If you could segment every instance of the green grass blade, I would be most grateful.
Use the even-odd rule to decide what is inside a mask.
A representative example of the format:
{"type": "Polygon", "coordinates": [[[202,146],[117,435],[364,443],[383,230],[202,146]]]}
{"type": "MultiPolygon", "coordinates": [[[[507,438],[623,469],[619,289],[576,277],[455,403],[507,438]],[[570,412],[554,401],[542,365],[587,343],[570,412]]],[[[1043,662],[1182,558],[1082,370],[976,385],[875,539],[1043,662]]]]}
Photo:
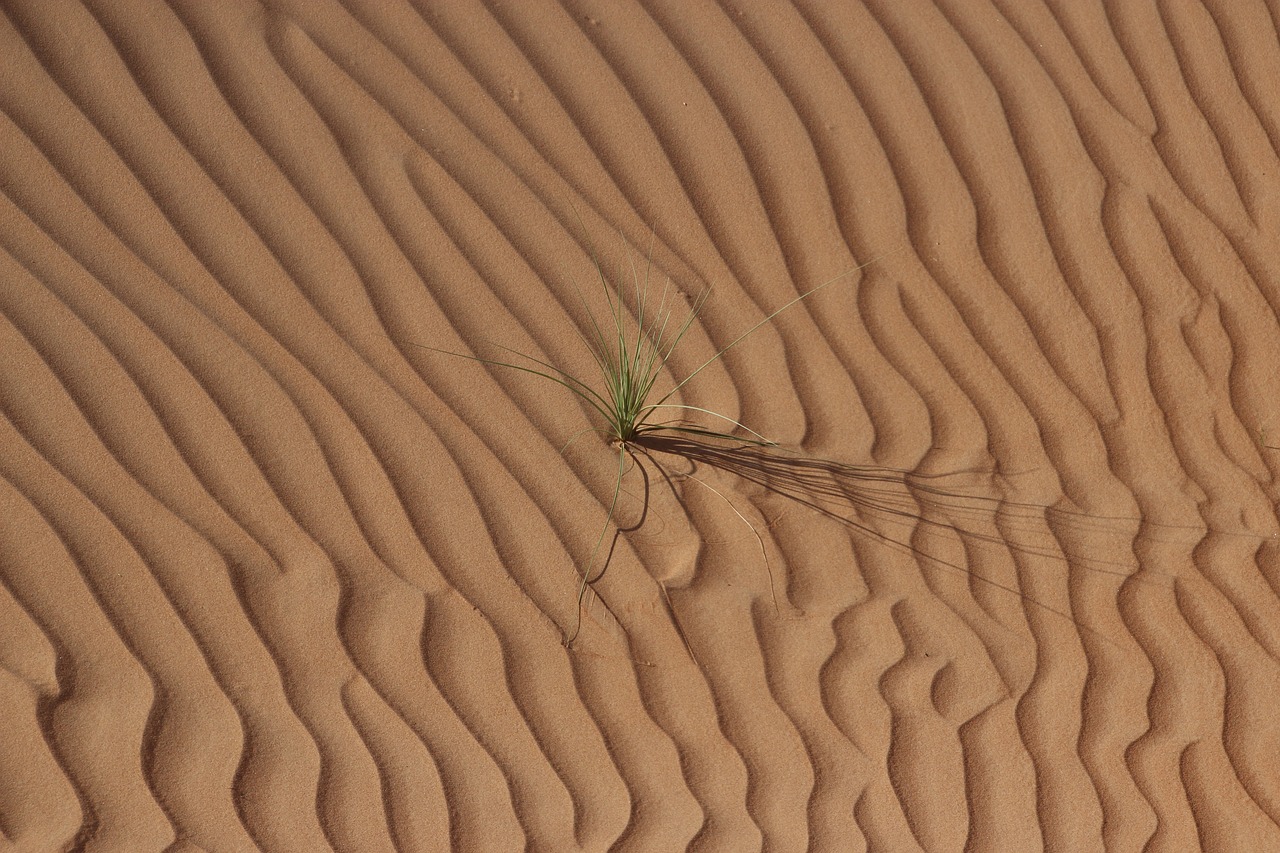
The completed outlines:
{"type": "Polygon", "coordinates": [[[658,401],[658,405],[664,403],[704,369],[719,359],[726,353],[757,330],[791,307],[832,284],[862,269],[892,253],[888,252],[878,256],[864,263],[836,275],[794,298],[752,326],[719,351],[682,380],[658,401]]]}
{"type": "Polygon", "coordinates": [[[596,409],[608,421],[610,412],[600,404],[607,402],[592,388],[574,377],[555,367],[526,354],[497,345],[502,349],[530,360],[560,375],[554,375],[522,365],[437,348],[409,341],[410,345],[433,352],[470,360],[485,364],[513,369],[541,377],[561,385],[596,409]]]}
{"type": "MultiPolygon", "coordinates": [[[[736,420],[716,412],[698,406],[679,404],[653,404],[643,407],[647,411],[655,411],[659,409],[677,409],[694,411],[708,415],[731,424],[753,435],[761,442],[768,444],[775,444],[773,442],[736,420]]],[[[728,437],[743,441],[743,439],[725,433],[728,437]]],[[[654,424],[655,428],[669,428],[654,424]]]]}

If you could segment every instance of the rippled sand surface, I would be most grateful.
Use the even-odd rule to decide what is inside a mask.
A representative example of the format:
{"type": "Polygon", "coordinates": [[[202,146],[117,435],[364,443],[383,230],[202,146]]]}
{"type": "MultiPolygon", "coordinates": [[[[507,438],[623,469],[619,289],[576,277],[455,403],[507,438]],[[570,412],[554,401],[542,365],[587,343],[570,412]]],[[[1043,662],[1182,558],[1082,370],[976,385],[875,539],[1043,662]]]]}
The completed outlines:
{"type": "Polygon", "coordinates": [[[1276,475],[1280,460],[1280,15],[1264,2],[615,2],[11,0],[0,16],[0,851],[410,853],[421,851],[1255,851],[1280,849],[1280,557],[1276,475]],[[766,324],[680,388],[674,400],[736,419],[781,447],[738,451],[688,436],[635,448],[608,526],[619,463],[595,412],[554,382],[428,349],[510,359],[506,346],[592,381],[591,316],[608,317],[591,253],[610,280],[628,290],[633,271],[677,306],[713,290],[659,382],[664,392],[800,292],[848,273],[766,324]],[[596,571],[571,649],[580,571],[596,571]]]}

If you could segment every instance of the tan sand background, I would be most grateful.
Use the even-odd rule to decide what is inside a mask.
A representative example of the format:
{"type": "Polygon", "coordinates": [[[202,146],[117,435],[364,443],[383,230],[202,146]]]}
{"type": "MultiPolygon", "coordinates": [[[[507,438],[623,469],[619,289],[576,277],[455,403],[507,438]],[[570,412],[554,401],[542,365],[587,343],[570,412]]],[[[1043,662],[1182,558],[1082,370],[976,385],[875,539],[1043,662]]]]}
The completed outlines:
{"type": "Polygon", "coordinates": [[[0,843],[3,851],[860,851],[1280,850],[1280,556],[1276,507],[1280,435],[1280,9],[1259,0],[650,2],[398,0],[14,0],[0,4],[0,843]],[[632,260],[685,296],[715,292],[670,366],[679,378],[802,290],[871,262],[778,318],[681,389],[681,401],[735,417],[790,449],[768,457],[655,456],[628,472],[608,562],[571,651],[576,586],[608,511],[617,464],[590,410],[551,382],[426,351],[415,344],[493,355],[510,346],[577,373],[592,368],[578,335],[601,304],[589,252],[619,281],[632,260]]]}

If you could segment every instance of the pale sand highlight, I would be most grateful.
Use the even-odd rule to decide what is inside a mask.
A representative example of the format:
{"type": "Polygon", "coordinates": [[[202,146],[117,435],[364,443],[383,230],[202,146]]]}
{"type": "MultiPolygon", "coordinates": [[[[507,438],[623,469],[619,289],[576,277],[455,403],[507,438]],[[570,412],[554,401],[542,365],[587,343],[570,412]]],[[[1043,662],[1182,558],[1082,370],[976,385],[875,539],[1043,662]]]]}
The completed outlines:
{"type": "Polygon", "coordinates": [[[773,3],[247,3],[13,1],[0,16],[0,849],[13,851],[974,850],[1280,850],[1280,560],[1276,468],[1280,461],[1280,135],[1278,23],[1263,3],[773,3]],[[713,298],[671,363],[679,378],[797,293],[874,257],[881,260],[779,317],[685,386],[682,401],[724,413],[800,452],[766,459],[686,448],[628,476],[612,551],[572,652],[559,642],[573,620],[577,578],[606,514],[617,457],[586,427],[598,425],[571,395],[533,377],[437,355],[412,344],[483,354],[496,342],[586,376],[577,283],[592,283],[591,248],[617,279],[649,248],[657,271],[691,296],[710,283],[713,298]]]}

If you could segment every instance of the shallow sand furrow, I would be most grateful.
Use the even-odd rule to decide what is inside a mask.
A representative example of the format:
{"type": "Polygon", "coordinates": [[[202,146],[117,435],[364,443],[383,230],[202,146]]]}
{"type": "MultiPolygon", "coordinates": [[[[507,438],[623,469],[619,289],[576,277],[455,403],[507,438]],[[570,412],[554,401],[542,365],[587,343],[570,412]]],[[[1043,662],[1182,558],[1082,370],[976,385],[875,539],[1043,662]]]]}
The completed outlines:
{"type": "MultiPolygon", "coordinates": [[[[824,281],[861,263],[869,266],[832,286],[832,293],[816,299],[809,309],[814,323],[840,362],[835,368],[807,346],[794,353],[793,377],[804,394],[806,406],[818,415],[807,424],[805,443],[817,452],[897,462],[917,458],[926,441],[919,399],[902,374],[902,362],[891,364],[880,347],[868,340],[879,312],[867,310],[865,300],[877,298],[899,287],[894,278],[911,263],[901,227],[906,212],[862,95],[860,72],[877,64],[863,9],[826,7],[790,9],[779,6],[762,15],[731,15],[731,22],[753,46],[755,57],[775,79],[754,86],[762,91],[735,124],[750,133],[751,115],[763,112],[789,124],[792,110],[801,127],[787,131],[786,140],[795,153],[773,154],[780,141],[766,135],[744,148],[771,207],[784,200],[783,213],[771,215],[788,272],[800,288],[824,281]],[[874,195],[880,213],[871,219],[856,215],[857,207],[874,195]],[[811,219],[819,224],[801,240],[793,222],[811,219]],[[854,70],[844,60],[854,58],[865,67],[854,70]],[[817,384],[811,380],[815,374],[830,378],[817,384]],[[847,386],[838,371],[848,373],[847,386]]],[[[812,334],[801,329],[796,336],[806,341],[812,334]]]]}
{"type": "MultiPolygon", "coordinates": [[[[977,849],[997,849],[1005,844],[1025,849],[1046,848],[1045,837],[1053,833],[1042,828],[1037,817],[1037,788],[1034,765],[1026,751],[1009,748],[1007,732],[1016,726],[1016,706],[1008,700],[993,705],[963,725],[958,733],[964,751],[965,779],[969,805],[969,827],[967,843],[977,849]]],[[[1086,823],[1081,829],[1092,828],[1086,823]]]]}
{"type": "MultiPolygon", "coordinates": [[[[744,395],[743,408],[753,427],[782,442],[801,441],[815,452],[897,459],[920,453],[918,400],[900,374],[868,340],[866,314],[857,310],[858,300],[873,290],[893,285],[887,279],[910,265],[909,246],[899,230],[889,239],[883,226],[901,211],[891,189],[882,219],[868,222],[850,213],[856,199],[866,194],[881,194],[891,182],[879,142],[866,128],[863,109],[836,64],[820,54],[824,44],[798,11],[779,7],[756,14],[709,15],[696,29],[716,32],[714,50],[683,31],[681,19],[667,13],[659,18],[705,87],[743,159],[741,184],[749,179],[758,197],[741,202],[724,192],[717,204],[742,207],[746,243],[768,249],[726,258],[730,270],[764,312],[789,300],[788,284],[800,293],[830,281],[823,293],[790,308],[744,343],[740,357],[751,360],[752,368],[731,370],[731,377],[758,374],[761,386],[777,390],[781,380],[760,372],[758,365],[784,364],[797,401],[777,399],[757,414],[751,394],[744,395]],[[807,415],[802,422],[779,419],[778,412],[797,407],[807,415]],[[772,344],[775,326],[783,348],[779,355],[763,347],[772,344]],[[838,158],[837,151],[859,150],[858,159],[838,158]],[[801,235],[799,222],[813,223],[801,235]]],[[[732,245],[728,238],[715,235],[722,245],[732,245]]]]}
{"type": "MultiPolygon", "coordinates": [[[[1185,397],[1189,390],[1183,379],[1195,374],[1186,372],[1162,374],[1159,368],[1155,372],[1157,405],[1163,406],[1171,420],[1170,432],[1175,435],[1174,444],[1175,466],[1191,475],[1212,494],[1216,491],[1211,481],[1225,475],[1234,475],[1238,469],[1232,464],[1214,465],[1210,461],[1214,451],[1200,446],[1193,450],[1184,443],[1190,435],[1205,435],[1207,430],[1193,427],[1182,418],[1188,414],[1185,397]],[[1174,403],[1174,393],[1179,401],[1174,403]],[[1169,396],[1164,396],[1167,388],[1169,396]]],[[[1156,345],[1153,355],[1160,366],[1176,364],[1176,355],[1180,355],[1172,342],[1177,336],[1169,327],[1161,328],[1148,326],[1148,331],[1156,345]],[[1169,345],[1161,346],[1161,340],[1170,341],[1169,345]]],[[[1212,506],[1218,506],[1230,514],[1230,506],[1239,501],[1238,495],[1243,487],[1245,495],[1252,490],[1252,478],[1239,478],[1235,483],[1218,494],[1212,506]]],[[[1156,292],[1165,291],[1166,287],[1153,287],[1151,296],[1144,295],[1143,300],[1147,305],[1147,318],[1158,317],[1157,300],[1167,302],[1167,296],[1154,296],[1156,292]]],[[[1170,670],[1157,666],[1157,695],[1162,680],[1175,678],[1170,670]]],[[[1209,522],[1214,529],[1223,521],[1229,526],[1234,525],[1228,520],[1214,516],[1209,522]]],[[[1054,748],[1048,752],[1056,763],[1060,761],[1061,748],[1054,748]]],[[[1274,336],[1274,328],[1261,329],[1260,339],[1274,336]]],[[[1050,820],[1050,816],[1042,816],[1046,825],[1057,825],[1060,821],[1050,820]]],[[[1187,686],[1179,685],[1174,691],[1179,694],[1187,692],[1187,686]]],[[[1043,727],[1024,724],[1029,730],[1038,731],[1043,727]]],[[[1183,245],[1188,238],[1181,235],[1176,245],[1183,245]]],[[[1051,798],[1052,802],[1067,802],[1063,797],[1051,798]]],[[[1045,350],[1052,355],[1052,347],[1045,350]]],[[[1037,695],[1035,689],[1028,695],[1037,695]]],[[[1154,286],[1155,280],[1147,279],[1154,286]]],[[[1263,602],[1269,597],[1263,594],[1263,602]]]]}
{"type": "Polygon", "coordinates": [[[382,802],[377,808],[385,813],[390,838],[396,850],[448,851],[450,817],[440,777],[428,751],[403,720],[393,713],[372,691],[367,682],[357,679],[349,683],[344,693],[344,704],[378,769],[382,802]]]}
{"type": "MultiPolygon", "coordinates": [[[[216,659],[217,653],[216,648],[227,634],[230,627],[226,621],[226,616],[238,615],[241,605],[227,588],[226,593],[234,613],[226,614],[221,622],[212,622],[201,618],[207,613],[212,614],[210,609],[213,602],[209,595],[222,591],[205,588],[188,600],[190,609],[186,611],[189,615],[189,619],[195,619],[195,623],[189,622],[205,641],[215,648],[214,654],[216,659]]],[[[224,526],[225,517],[218,511],[202,513],[194,509],[189,501],[185,502],[179,501],[179,511],[184,513],[195,524],[213,532],[214,540],[221,540],[220,547],[226,548],[232,554],[245,551],[243,534],[228,536],[224,526]]],[[[228,651],[228,655],[237,656],[222,660],[222,666],[230,669],[224,669],[224,683],[247,716],[251,717],[255,715],[254,706],[258,704],[241,687],[245,674],[242,666],[232,666],[233,663],[240,664],[246,656],[246,650],[242,648],[237,651],[228,651]]],[[[253,549],[249,548],[250,554],[246,554],[243,559],[236,557],[237,562],[243,565],[251,565],[256,561],[261,561],[262,555],[252,553],[253,549]]],[[[261,728],[275,738],[280,736],[279,726],[272,724],[262,726],[260,721],[254,728],[261,728]]],[[[245,763],[244,770],[251,775],[260,772],[255,769],[260,752],[245,763]]],[[[204,451],[208,450],[210,436],[206,435],[201,437],[204,451]]],[[[238,572],[240,579],[255,577],[252,572],[246,574],[238,572]]],[[[215,559],[212,563],[206,562],[207,567],[214,568],[222,561],[215,559]]],[[[136,340],[136,335],[115,337],[117,339],[136,340]]],[[[237,499],[243,496],[244,486],[242,481],[237,499]]],[[[275,574],[276,568],[272,565],[268,570],[268,574],[275,574]]],[[[172,411],[172,406],[162,405],[165,411],[172,411]]],[[[207,467],[196,465],[197,469],[208,471],[207,467]]],[[[268,662],[268,668],[274,672],[275,666],[268,662]]],[[[263,508],[259,506],[254,511],[261,514],[263,508]]],[[[197,451],[195,455],[197,459],[204,454],[197,451]]],[[[160,394],[159,399],[164,400],[166,395],[160,394]]],[[[259,799],[269,799],[258,794],[259,799]]],[[[277,713],[274,709],[267,713],[277,713]]],[[[219,664],[215,659],[215,668],[219,664]]],[[[257,810],[251,807],[250,812],[257,810]]],[[[160,448],[153,445],[154,450],[160,448]]],[[[252,628],[248,632],[252,636],[252,628]]],[[[151,391],[156,391],[153,385],[151,391]]],[[[232,504],[233,512],[235,500],[232,504]]]]}
{"type": "Polygon", "coordinates": [[[947,369],[964,387],[983,415],[984,425],[1018,471],[1045,469],[1050,463],[1066,477],[1080,477],[1082,466],[1105,466],[1101,437],[1090,432],[1091,413],[1063,380],[1051,357],[1068,344],[1054,329],[1086,329],[1070,294],[1046,281],[1053,268],[1041,262],[1034,267],[1011,255],[1015,246],[1028,246],[1022,255],[1033,255],[1044,240],[1043,224],[1032,206],[1035,200],[1024,177],[1025,167],[1007,128],[1007,112],[965,43],[940,20],[924,26],[887,11],[879,16],[921,92],[919,124],[937,155],[920,162],[914,145],[890,150],[890,157],[902,161],[904,169],[930,169],[932,189],[918,188],[932,216],[944,216],[952,222],[946,237],[927,252],[919,248],[933,280],[919,288],[933,297],[924,306],[934,323],[947,317],[958,329],[937,340],[953,348],[941,356],[947,369]],[[952,74],[931,60],[937,45],[946,45],[946,53],[963,71],[952,74]],[[954,349],[968,338],[977,349],[954,349]],[[1007,245],[987,235],[1010,234],[1007,245]],[[981,384],[975,382],[979,370],[988,375],[981,384]],[[975,108],[982,120],[969,120],[975,108]],[[1062,316],[1061,324],[1044,307],[1062,316]]]}
{"type": "MultiPolygon", "coordinates": [[[[207,819],[209,814],[209,803],[214,799],[207,793],[197,797],[192,797],[190,792],[183,792],[187,785],[185,768],[180,778],[175,781],[171,778],[172,772],[166,769],[170,763],[169,759],[181,756],[188,762],[193,754],[191,748],[179,748],[161,749],[157,746],[157,754],[154,759],[149,755],[145,758],[150,768],[161,780],[161,786],[165,792],[161,795],[167,805],[174,809],[185,808],[189,809],[191,805],[183,806],[183,803],[200,802],[200,806],[207,819]]],[[[167,745],[172,736],[167,734],[172,730],[172,726],[165,726],[156,729],[157,744],[167,745]]],[[[220,736],[208,739],[211,744],[227,744],[236,747],[239,739],[220,736]]],[[[272,812],[267,803],[272,797],[266,796],[259,799],[262,801],[247,809],[251,813],[257,811],[257,807],[265,806],[267,813],[272,812]]],[[[232,792],[228,789],[224,789],[222,793],[227,802],[227,814],[234,823],[234,815],[230,809],[230,797],[232,792]]],[[[214,762],[224,764],[227,775],[226,780],[230,783],[230,773],[234,769],[236,762],[233,758],[229,763],[224,761],[214,762]]],[[[205,699],[196,704],[204,706],[205,720],[212,719],[207,716],[211,709],[209,700],[205,699]]],[[[190,512],[192,508],[189,502],[179,500],[177,510],[190,512]]],[[[252,774],[257,763],[251,756],[249,761],[245,762],[248,771],[252,774]]],[[[278,735],[280,727],[272,722],[265,729],[274,732],[278,735]]],[[[212,766],[208,764],[200,764],[201,770],[207,774],[212,766]]],[[[190,822],[179,820],[179,830],[186,830],[182,824],[190,822]]],[[[91,393],[84,393],[83,397],[91,399],[95,396],[91,393]]],[[[120,442],[113,437],[113,445],[120,447],[120,442]]],[[[207,561],[198,571],[206,568],[209,565],[207,561]]],[[[131,625],[133,620],[126,620],[125,625],[131,625]]],[[[180,702],[175,702],[180,708],[185,707],[180,702]]],[[[191,498],[189,492],[184,497],[191,498]]],[[[252,717],[252,710],[247,712],[252,717]]],[[[214,512],[215,518],[220,514],[214,512]]],[[[172,493],[167,487],[165,491],[172,493]]],[[[207,522],[208,518],[200,520],[207,522]]],[[[143,455],[140,459],[147,459],[143,455]]],[[[225,625],[221,630],[225,632],[225,625]]],[[[190,728],[189,721],[186,728],[190,728]]],[[[236,692],[233,686],[232,693],[236,692]]],[[[144,472],[147,466],[143,466],[144,472]]],[[[190,739],[189,733],[186,739],[190,739]]],[[[200,833],[192,833],[198,836],[200,833]]],[[[102,377],[98,376],[100,382],[102,377]]],[[[301,837],[306,837],[304,833],[301,837]]]]}
{"type": "MultiPolygon", "coordinates": [[[[997,277],[1057,379],[1096,421],[1114,419],[1116,404],[1107,382],[1099,345],[1096,320],[1088,315],[1090,292],[1065,280],[1062,264],[1070,260],[1076,241],[1085,237],[1077,224],[1096,209],[1096,194],[1103,185],[1059,92],[1007,20],[993,10],[988,16],[949,14],[947,20],[985,79],[965,85],[980,91],[987,82],[994,90],[983,110],[1005,118],[986,125],[997,130],[984,133],[975,128],[954,127],[953,107],[937,96],[949,91],[930,75],[925,93],[965,183],[970,188],[978,221],[988,226],[980,230],[977,243],[986,266],[997,277]],[[994,191],[985,191],[998,180],[1008,183],[994,191]]],[[[984,348],[991,352],[997,349],[984,340],[984,348]]]]}
{"type": "Polygon", "coordinates": [[[837,644],[822,672],[822,686],[827,713],[843,736],[851,743],[860,760],[849,768],[856,772],[855,820],[857,833],[865,838],[872,849],[910,836],[901,805],[893,796],[887,771],[893,720],[890,707],[879,686],[884,675],[903,655],[902,639],[894,630],[887,598],[877,596],[847,611],[834,621],[837,644]]]}
{"type": "MultiPolygon", "coordinates": [[[[180,833],[198,838],[207,833],[244,841],[231,797],[232,776],[238,765],[252,772],[261,762],[241,754],[241,719],[253,729],[282,737],[288,729],[275,719],[285,702],[263,709],[244,685],[245,676],[275,678],[274,665],[253,675],[249,650],[226,643],[231,623],[208,618],[217,614],[216,594],[222,592],[231,603],[231,614],[238,614],[240,606],[228,585],[220,589],[215,577],[221,561],[179,523],[165,523],[166,514],[108,461],[87,465],[77,460],[93,443],[69,439],[67,434],[76,417],[61,417],[59,429],[40,436],[40,447],[80,480],[79,486],[98,503],[99,510],[82,509],[59,523],[81,540],[85,514],[107,513],[110,535],[73,544],[74,551],[103,552],[84,563],[91,576],[95,595],[129,646],[151,674],[157,696],[147,743],[138,743],[138,767],[180,833]],[[240,707],[236,711],[223,700],[219,687],[226,688],[240,707]],[[205,660],[219,672],[221,685],[213,685],[205,660]],[[197,649],[186,636],[191,629],[205,648],[197,649]],[[202,575],[213,570],[215,583],[203,583],[202,575]],[[254,720],[265,710],[267,720],[254,720]],[[132,541],[121,540],[117,529],[132,541]],[[85,479],[84,471],[98,472],[85,479]]],[[[66,506],[67,496],[56,491],[42,498],[52,507],[66,506]]],[[[274,793],[260,798],[258,805],[270,811],[274,793]]]]}
{"type": "MultiPolygon", "coordinates": [[[[44,711],[59,695],[59,685],[55,666],[58,638],[36,603],[22,594],[21,584],[8,577],[11,569],[6,558],[0,593],[0,630],[3,634],[3,667],[0,671],[0,701],[8,728],[0,743],[0,765],[7,767],[7,778],[0,788],[0,837],[18,849],[51,850],[69,845],[80,831],[85,812],[74,782],[66,776],[66,767],[50,747],[44,725],[49,721],[44,711]]],[[[3,487],[6,524],[3,536],[7,546],[15,535],[29,542],[40,534],[18,526],[27,519],[40,526],[38,518],[22,519],[15,502],[21,498],[7,481],[3,487]]],[[[20,548],[9,553],[20,554],[20,548]]]]}
{"type": "Polygon", "coordinates": [[[10,775],[0,790],[0,840],[18,850],[42,851],[64,849],[73,842],[83,824],[84,812],[73,783],[67,778],[65,769],[51,752],[42,727],[35,693],[6,669],[0,673],[0,711],[6,720],[7,736],[0,745],[0,760],[10,775]]]}
{"type": "MultiPolygon", "coordinates": [[[[336,753],[340,752],[340,748],[331,742],[331,738],[325,738],[317,734],[317,737],[321,737],[322,740],[330,741],[327,751],[332,755],[336,753]]],[[[305,684],[297,688],[304,694],[311,692],[311,690],[305,684]]],[[[268,473],[274,475],[273,479],[279,480],[280,475],[282,472],[278,469],[275,470],[268,473]]],[[[328,793],[322,789],[321,794],[322,798],[327,797],[328,793]]],[[[283,668],[287,668],[287,661],[282,661],[281,664],[283,668]]],[[[312,721],[311,725],[313,728],[318,724],[312,721]]],[[[360,408],[357,406],[353,406],[353,408],[360,408]]],[[[330,758],[331,761],[336,759],[330,758]]]]}
{"type": "Polygon", "coordinates": [[[1188,802],[1195,817],[1198,840],[1205,850],[1267,849],[1280,843],[1280,830],[1274,816],[1264,813],[1236,781],[1237,769],[1229,765],[1218,741],[1207,739],[1193,743],[1183,752],[1179,770],[1186,787],[1188,802]],[[1228,780],[1225,785],[1211,787],[1206,783],[1210,779],[1228,780]]]}
{"type": "Polygon", "coordinates": [[[1236,18],[1206,7],[1200,9],[1172,7],[1164,12],[1169,37],[1191,99],[1210,131],[1231,182],[1223,182],[1222,190],[1234,189],[1237,195],[1230,220],[1219,220],[1219,226],[1230,232],[1251,231],[1274,217],[1275,205],[1262,200],[1262,189],[1274,182],[1258,169],[1258,164],[1276,156],[1275,139],[1269,138],[1261,116],[1242,90],[1253,81],[1255,86],[1264,72],[1237,37],[1251,16],[1256,22],[1264,7],[1256,6],[1236,18]]]}
{"type": "MultiPolygon", "coordinates": [[[[111,549],[76,555],[59,536],[58,528],[73,519],[83,524],[93,508],[84,506],[60,511],[71,518],[45,518],[38,505],[50,500],[48,485],[30,481],[35,474],[50,478],[56,495],[58,475],[33,465],[32,455],[7,419],[2,430],[5,454],[3,530],[4,584],[26,611],[39,621],[59,657],[55,693],[30,704],[31,722],[38,722],[45,737],[46,762],[52,758],[66,778],[62,795],[80,799],[76,808],[106,843],[120,844],[132,836],[151,846],[169,843],[174,831],[141,775],[143,731],[151,714],[163,714],[165,708],[154,706],[154,679],[101,611],[100,599],[119,605],[120,600],[102,574],[111,549]],[[95,782],[113,775],[123,777],[110,789],[95,782]],[[39,576],[26,569],[34,564],[43,567],[39,576]]],[[[66,815],[66,800],[57,810],[66,815]]],[[[6,779],[7,788],[20,779],[6,779]]]]}
{"type": "MultiPolygon", "coordinates": [[[[405,822],[421,824],[422,817],[416,807],[402,816],[395,807],[418,796],[442,800],[449,821],[434,826],[432,837],[461,849],[483,849],[524,837],[514,814],[509,785],[493,758],[452,709],[424,666],[425,602],[420,596],[403,598],[360,626],[369,636],[353,636],[344,615],[344,628],[355,662],[376,692],[380,705],[361,695],[358,678],[348,684],[343,695],[353,722],[367,742],[373,741],[366,728],[369,715],[393,713],[412,738],[420,742],[413,752],[426,755],[438,774],[439,792],[387,791],[384,784],[385,805],[393,839],[406,832],[405,822]]],[[[402,757],[390,765],[379,763],[382,774],[391,775],[406,759],[402,757]]],[[[449,593],[443,605],[469,607],[449,593]]],[[[433,767],[418,768],[408,765],[414,776],[428,775],[433,767]]],[[[380,748],[374,743],[370,751],[377,758],[380,748]]]]}
{"type": "Polygon", "coordinates": [[[1155,124],[1151,140],[1160,168],[1165,169],[1179,192],[1219,225],[1228,223],[1243,224],[1244,210],[1236,187],[1224,160],[1222,148],[1189,91],[1186,71],[1171,36],[1176,25],[1175,16],[1158,10],[1117,9],[1114,20],[1115,31],[1151,108],[1155,124]]]}
{"type": "MultiPolygon", "coordinates": [[[[762,601],[755,607],[754,624],[759,637],[762,677],[767,680],[768,701],[777,707],[772,712],[767,705],[752,714],[767,720],[772,713],[780,717],[776,723],[788,736],[770,749],[781,756],[769,763],[778,768],[798,765],[802,748],[805,767],[787,772],[761,771],[760,796],[774,796],[779,800],[804,794],[803,822],[798,821],[802,810],[798,805],[787,814],[773,815],[772,837],[784,840],[788,834],[822,850],[857,832],[846,806],[856,798],[866,780],[866,760],[840,730],[824,703],[822,688],[826,673],[824,665],[833,658],[837,641],[830,614],[822,607],[790,607],[780,619],[769,602],[762,601]],[[811,774],[809,790],[768,792],[768,785],[788,789],[797,787],[793,776],[811,774]]],[[[821,601],[835,603],[839,596],[813,596],[808,602],[821,601]]],[[[787,586],[794,591],[799,585],[795,576],[787,586]]],[[[807,578],[810,592],[816,592],[813,578],[807,578]]]]}
{"type": "MultiPolygon", "coordinates": [[[[770,693],[765,667],[768,662],[760,650],[758,619],[743,617],[740,635],[702,639],[693,631],[689,635],[694,652],[708,676],[709,687],[717,700],[717,716],[721,732],[745,765],[747,783],[745,799],[746,810],[761,832],[761,844],[787,849],[802,849],[808,842],[806,807],[814,785],[812,765],[800,734],[770,693]],[[731,694],[724,688],[731,682],[736,688],[731,694]]],[[[771,603],[759,602],[754,608],[768,612],[770,620],[776,618],[771,603]]],[[[718,817],[713,811],[708,818],[714,822],[718,817]]]]}
{"type": "MultiPolygon", "coordinates": [[[[1212,738],[1206,738],[1231,766],[1236,785],[1253,800],[1261,813],[1276,821],[1275,774],[1264,757],[1276,727],[1268,711],[1280,697],[1280,666],[1251,637],[1228,597],[1221,592],[1221,582],[1210,573],[1205,582],[1183,581],[1178,588],[1178,603],[1191,628],[1212,652],[1222,672],[1221,707],[1214,722],[1222,727],[1212,738]]],[[[1234,554],[1220,546],[1202,562],[1209,565],[1234,563],[1234,554]]]]}

